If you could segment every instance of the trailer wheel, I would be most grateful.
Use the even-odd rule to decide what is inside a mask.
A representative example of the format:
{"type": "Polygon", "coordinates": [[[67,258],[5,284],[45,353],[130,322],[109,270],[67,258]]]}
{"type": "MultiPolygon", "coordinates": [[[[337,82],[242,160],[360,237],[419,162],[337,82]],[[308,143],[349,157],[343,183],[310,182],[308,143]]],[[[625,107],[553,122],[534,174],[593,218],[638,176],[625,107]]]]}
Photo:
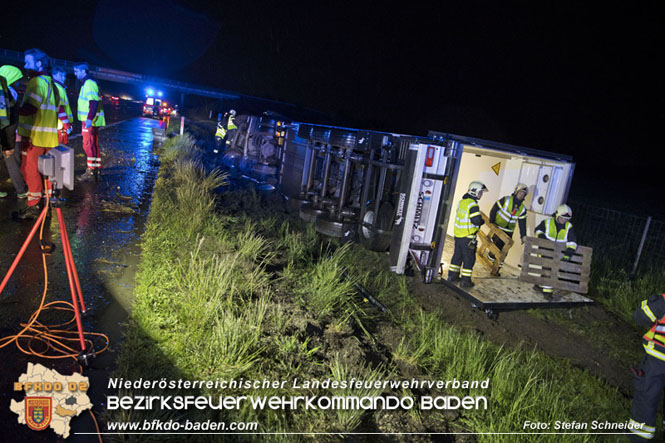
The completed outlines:
{"type": "Polygon", "coordinates": [[[315,223],[315,228],[317,232],[327,236],[339,238],[345,241],[352,241],[355,234],[356,228],[356,223],[351,222],[335,220],[326,215],[323,215],[316,218],[315,223]]]}
{"type": "Polygon", "coordinates": [[[309,222],[314,222],[317,217],[326,213],[326,212],[320,209],[315,208],[311,206],[311,203],[303,203],[300,208],[299,215],[302,220],[309,222]]]}
{"type": "Polygon", "coordinates": [[[389,202],[381,202],[378,213],[379,214],[375,229],[369,225],[374,223],[375,214],[373,210],[367,210],[359,227],[359,232],[360,242],[365,248],[373,251],[384,252],[389,248],[392,239],[391,234],[392,221],[394,213],[394,206],[389,202]]]}

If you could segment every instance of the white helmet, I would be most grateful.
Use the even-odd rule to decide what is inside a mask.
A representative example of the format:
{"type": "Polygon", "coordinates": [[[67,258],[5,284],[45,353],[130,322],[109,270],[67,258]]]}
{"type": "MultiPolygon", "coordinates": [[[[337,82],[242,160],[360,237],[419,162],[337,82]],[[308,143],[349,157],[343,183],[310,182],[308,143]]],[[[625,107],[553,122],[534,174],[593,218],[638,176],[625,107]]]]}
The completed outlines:
{"type": "Polygon", "coordinates": [[[515,196],[518,192],[522,191],[525,192],[525,196],[529,192],[528,187],[526,184],[522,183],[518,183],[515,188],[514,192],[515,196]]]}
{"type": "Polygon", "coordinates": [[[236,115],[236,111],[234,109],[230,109],[229,112],[229,113],[231,116],[235,116],[236,115]]]}
{"type": "Polygon", "coordinates": [[[565,220],[570,220],[572,217],[572,210],[568,205],[564,204],[558,207],[555,214],[556,217],[560,217],[564,219],[565,220]]]}
{"type": "Polygon", "coordinates": [[[485,191],[489,190],[487,188],[482,182],[478,181],[474,181],[470,183],[468,190],[468,194],[469,194],[474,197],[478,197],[481,191],[485,191]]]}

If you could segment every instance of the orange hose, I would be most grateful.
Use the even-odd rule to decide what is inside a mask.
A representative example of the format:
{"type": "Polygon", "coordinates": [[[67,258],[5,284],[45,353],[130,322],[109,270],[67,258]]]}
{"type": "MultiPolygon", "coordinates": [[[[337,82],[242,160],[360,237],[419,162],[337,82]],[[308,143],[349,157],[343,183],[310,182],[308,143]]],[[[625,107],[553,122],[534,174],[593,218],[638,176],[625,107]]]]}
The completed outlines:
{"type": "MultiPolygon", "coordinates": [[[[46,255],[42,250],[42,261],[44,273],[44,288],[39,307],[31,316],[27,323],[20,323],[21,331],[17,334],[0,338],[0,349],[14,342],[19,350],[25,354],[50,359],[72,358],[77,361],[78,353],[73,346],[79,343],[78,330],[70,328],[75,324],[75,308],[72,303],[65,301],[54,301],[44,305],[48,287],[48,272],[46,262],[46,255]],[[41,323],[37,320],[41,313],[50,309],[71,311],[72,315],[71,319],[61,324],[48,326],[41,323]],[[42,343],[44,350],[35,350],[36,343],[42,343]],[[25,345],[27,349],[22,346],[21,340],[27,341],[25,345]],[[54,328],[62,328],[69,326],[69,329],[51,329],[54,328]]],[[[109,340],[106,334],[90,332],[84,333],[86,345],[93,346],[92,337],[103,337],[105,342],[104,348],[94,353],[101,354],[109,348],[109,340]]],[[[99,441],[103,442],[97,421],[93,413],[89,410],[97,430],[99,441]]],[[[46,217],[42,217],[39,240],[41,244],[46,217]]],[[[46,210],[49,210],[50,199],[46,197],[46,210]]],[[[44,189],[47,189],[45,179],[44,189]]],[[[81,374],[83,368],[79,365],[81,374]]]]}

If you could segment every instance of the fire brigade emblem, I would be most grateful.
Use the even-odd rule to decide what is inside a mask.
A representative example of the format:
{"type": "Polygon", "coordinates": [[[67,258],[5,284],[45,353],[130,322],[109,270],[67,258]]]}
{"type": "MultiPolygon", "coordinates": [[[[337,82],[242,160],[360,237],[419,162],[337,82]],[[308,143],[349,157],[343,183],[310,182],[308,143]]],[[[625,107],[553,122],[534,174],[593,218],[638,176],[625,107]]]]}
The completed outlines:
{"type": "Polygon", "coordinates": [[[25,397],[25,417],[26,423],[30,429],[38,431],[46,429],[50,424],[52,416],[52,398],[48,397],[25,397]]]}

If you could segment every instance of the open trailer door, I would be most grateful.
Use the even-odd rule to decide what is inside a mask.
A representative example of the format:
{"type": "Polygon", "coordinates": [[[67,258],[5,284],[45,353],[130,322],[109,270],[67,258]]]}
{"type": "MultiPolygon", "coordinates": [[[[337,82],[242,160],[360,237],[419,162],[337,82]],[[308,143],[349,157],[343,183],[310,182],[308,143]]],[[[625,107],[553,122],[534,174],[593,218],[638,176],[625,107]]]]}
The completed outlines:
{"type": "Polygon", "coordinates": [[[444,249],[445,232],[440,227],[445,225],[450,215],[460,153],[458,144],[453,141],[444,141],[434,145],[430,140],[427,144],[417,139],[409,144],[394,221],[390,257],[391,270],[399,274],[404,274],[408,258],[412,260],[413,265],[421,272],[426,283],[430,283],[438,271],[442,253],[444,249]]]}
{"type": "MultiPolygon", "coordinates": [[[[447,134],[430,132],[430,136],[456,147],[459,157],[455,179],[457,186],[451,186],[451,203],[454,207],[465,193],[470,181],[481,180],[489,189],[479,201],[480,210],[488,216],[495,202],[503,196],[512,194],[518,182],[526,184],[529,191],[525,203],[527,210],[527,235],[532,237],[535,226],[554,212],[558,206],[566,201],[574,169],[572,158],[558,154],[478,139],[447,134]]],[[[524,249],[519,240],[520,232],[514,235],[514,243],[507,256],[499,276],[491,275],[491,269],[477,259],[473,271],[474,288],[461,288],[445,280],[454,248],[453,224],[448,216],[441,224],[444,249],[440,257],[441,282],[472,302],[475,307],[485,310],[492,317],[496,311],[529,308],[574,306],[594,302],[582,294],[571,291],[555,290],[553,298],[547,298],[531,284],[519,280],[524,249]]],[[[485,225],[481,230],[490,232],[485,225]]]]}

